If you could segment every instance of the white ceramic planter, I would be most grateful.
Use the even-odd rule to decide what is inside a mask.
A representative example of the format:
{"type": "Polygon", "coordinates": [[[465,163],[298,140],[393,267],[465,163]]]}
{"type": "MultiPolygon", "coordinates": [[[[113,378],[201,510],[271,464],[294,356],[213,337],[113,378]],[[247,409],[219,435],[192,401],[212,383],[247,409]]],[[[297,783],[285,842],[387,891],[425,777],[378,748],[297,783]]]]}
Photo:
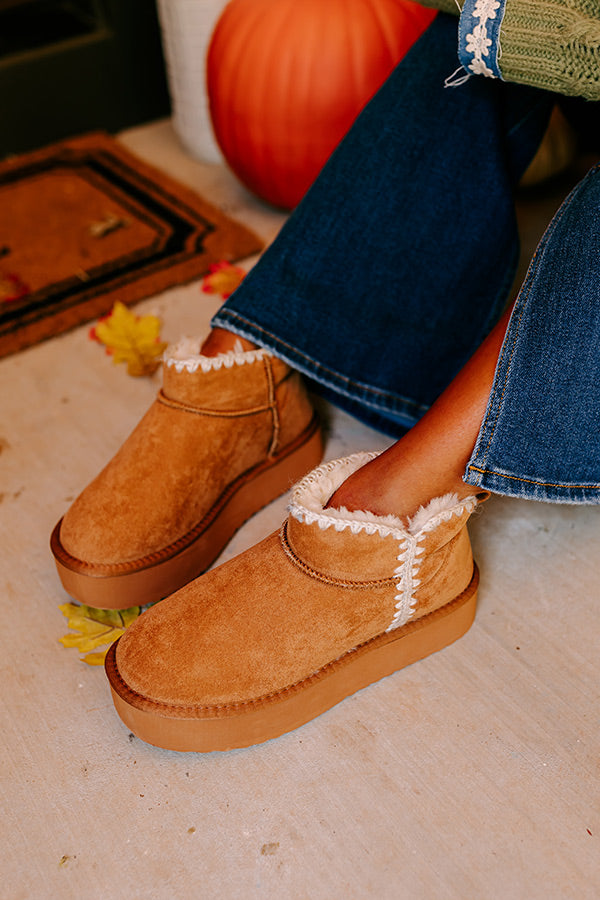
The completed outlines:
{"type": "Polygon", "coordinates": [[[158,0],[157,5],[162,34],[162,40],[173,113],[173,126],[183,144],[193,155],[206,162],[217,163],[224,160],[215,140],[210,117],[206,84],[206,58],[208,47],[214,28],[228,0],[158,0]]]}

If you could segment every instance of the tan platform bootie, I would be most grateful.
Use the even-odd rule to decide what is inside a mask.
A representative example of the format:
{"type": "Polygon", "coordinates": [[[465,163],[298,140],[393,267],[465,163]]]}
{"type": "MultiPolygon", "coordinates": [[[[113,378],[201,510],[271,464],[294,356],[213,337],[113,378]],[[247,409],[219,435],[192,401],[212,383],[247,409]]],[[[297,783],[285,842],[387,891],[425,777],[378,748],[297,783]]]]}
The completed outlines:
{"type": "Polygon", "coordinates": [[[196,343],[184,341],[167,350],[163,367],[163,387],[149,410],[114,458],[75,501],[52,534],[51,546],[62,582],[67,592],[84,604],[102,608],[124,608],[149,603],[167,596],[208,568],[244,521],[288,488],[322,459],[320,429],[299,375],[265,350],[226,353],[214,358],[199,356],[196,343]]]}
{"type": "Polygon", "coordinates": [[[475,612],[478,576],[465,523],[478,502],[475,496],[459,502],[455,494],[434,499],[405,526],[399,518],[325,508],[328,499],[347,476],[375,454],[358,454],[320,467],[304,478],[293,492],[289,516],[281,529],[248,551],[204,575],[141,616],[110,649],[105,664],[117,712],[130,730],[144,740],[167,749],[201,751],[222,750],[260,743],[302,725],[357,690],[451,643],[470,628],[475,612]]]}

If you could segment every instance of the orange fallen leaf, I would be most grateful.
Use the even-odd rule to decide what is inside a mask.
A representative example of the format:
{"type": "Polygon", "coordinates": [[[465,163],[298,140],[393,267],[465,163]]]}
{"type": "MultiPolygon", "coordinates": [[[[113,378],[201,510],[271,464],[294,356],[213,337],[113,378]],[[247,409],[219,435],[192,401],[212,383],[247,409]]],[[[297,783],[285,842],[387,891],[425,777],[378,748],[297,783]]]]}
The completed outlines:
{"type": "Polygon", "coordinates": [[[246,274],[245,270],[226,261],[221,261],[210,265],[209,272],[202,280],[202,291],[211,294],[219,294],[225,299],[230,296],[243,280],[246,274]]]}
{"type": "Polygon", "coordinates": [[[105,345],[107,353],[112,356],[115,364],[123,362],[127,364],[128,374],[135,376],[150,375],[158,368],[162,354],[167,345],[160,340],[161,323],[157,316],[149,315],[137,316],[120,302],[116,302],[111,313],[99,320],[89,333],[90,338],[105,345]]]}

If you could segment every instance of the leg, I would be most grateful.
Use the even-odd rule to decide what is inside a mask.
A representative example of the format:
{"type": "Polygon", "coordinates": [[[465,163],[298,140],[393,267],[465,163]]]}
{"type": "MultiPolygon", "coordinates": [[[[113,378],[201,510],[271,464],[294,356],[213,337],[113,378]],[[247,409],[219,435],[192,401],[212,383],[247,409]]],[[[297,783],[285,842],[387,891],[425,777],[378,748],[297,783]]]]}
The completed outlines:
{"type": "Polygon", "coordinates": [[[476,78],[457,89],[444,89],[444,79],[455,68],[456,22],[449,16],[438,17],[360,116],[272,246],[213,320],[215,325],[265,347],[313,380],[317,390],[361,419],[396,436],[416,422],[475,351],[500,316],[509,296],[518,250],[512,190],[541,140],[553,98],[542,92],[476,78]]]}
{"type": "Polygon", "coordinates": [[[600,165],[595,166],[566,199],[547,230],[535,254],[515,305],[499,361],[490,399],[473,454],[467,464],[465,481],[471,485],[503,494],[551,502],[600,503],[600,410],[598,386],[600,379],[600,283],[598,279],[600,195],[600,165]]]}
{"type": "MultiPolygon", "coordinates": [[[[453,58],[456,22],[441,16],[365,111],[295,215],[285,233],[248,278],[238,296],[253,305],[257,289],[276,320],[275,359],[253,351],[254,333],[240,333],[242,353],[230,352],[231,336],[215,333],[199,353],[200,342],[178,349],[166,359],[164,385],[154,406],[111,463],[80,496],[54,531],[52,546],[66,589],[91,605],[125,606],[164,596],[210,564],[238,526],[315,462],[321,452],[311,411],[297,376],[287,369],[284,349],[290,328],[311,346],[319,369],[328,368],[327,353],[332,347],[370,382],[359,385],[357,371],[338,372],[329,386],[340,389],[354,410],[371,410],[375,423],[414,423],[496,319],[511,281],[516,242],[511,186],[541,138],[550,102],[544,93],[523,90],[506,97],[503,86],[476,86],[465,92],[444,92],[443,79],[453,58]],[[356,328],[374,287],[377,291],[371,330],[356,328]],[[488,195],[479,219],[473,218],[472,204],[485,189],[488,195]],[[461,163],[465,142],[478,160],[466,171],[461,163]],[[283,302],[269,292],[275,275],[283,302]],[[249,472],[255,481],[252,496],[247,498],[249,472]],[[439,261],[440,234],[445,246],[445,257],[439,261]],[[486,261],[476,272],[473,262],[486,261]]],[[[239,320],[239,308],[224,315],[239,320]]]]}
{"type": "Polygon", "coordinates": [[[471,359],[421,419],[402,439],[351,476],[331,497],[327,506],[355,510],[367,509],[378,515],[394,514],[406,520],[433,497],[455,492],[460,499],[477,494],[481,488],[463,482],[463,474],[476,442],[492,385],[498,357],[510,315],[508,310],[471,359]]]}
{"type": "Polygon", "coordinates": [[[600,414],[597,385],[600,380],[600,294],[595,263],[600,256],[597,222],[600,209],[600,166],[596,166],[569,196],[549,226],[537,250],[511,316],[507,312],[478,351],[415,427],[400,441],[348,479],[330,499],[328,506],[410,516],[430,498],[452,491],[463,498],[484,488],[503,494],[557,502],[600,502],[600,414]]]}
{"type": "Polygon", "coordinates": [[[599,165],[569,197],[544,235],[514,308],[503,343],[503,321],[413,432],[382,456],[370,463],[360,455],[318,467],[295,488],[284,527],[255,547],[204,576],[143,615],[110,650],[106,665],[116,708],[128,727],[143,739],[174,750],[222,750],[261,742],[298,727],[355,691],[447,645],[467,631],[474,617],[478,581],[465,524],[478,499],[466,492],[483,486],[504,493],[565,502],[600,503],[600,290],[598,286],[600,179],[599,165]],[[475,439],[492,376],[493,386],[476,446],[466,465],[465,487],[456,495],[435,498],[408,519],[397,517],[416,473],[427,483],[453,487],[475,439]],[[361,512],[326,505],[332,494],[352,509],[355,498],[361,512]],[[443,436],[448,434],[439,457],[432,435],[443,436]],[[495,377],[492,371],[502,342],[495,377]],[[454,427],[461,416],[465,427],[454,427]],[[391,482],[379,490],[381,479],[391,482]]]}
{"type": "Polygon", "coordinates": [[[258,345],[244,338],[237,335],[231,331],[216,327],[211,330],[201,346],[200,351],[204,356],[213,357],[233,351],[236,346],[240,348],[244,351],[251,351],[257,349],[258,345]]]}

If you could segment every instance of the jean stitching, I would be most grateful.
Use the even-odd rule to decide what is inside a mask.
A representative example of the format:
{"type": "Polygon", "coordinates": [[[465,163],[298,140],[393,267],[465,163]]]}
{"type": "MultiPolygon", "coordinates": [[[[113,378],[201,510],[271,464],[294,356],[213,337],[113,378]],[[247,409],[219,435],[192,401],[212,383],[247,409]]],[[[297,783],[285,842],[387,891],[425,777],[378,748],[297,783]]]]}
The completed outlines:
{"type": "Polygon", "coordinates": [[[502,478],[545,487],[552,487],[570,489],[582,489],[600,491],[600,486],[593,484],[578,484],[545,482],[526,478],[519,476],[500,473],[486,468],[482,468],[474,465],[469,465],[468,470],[480,473],[486,475],[491,475],[502,478]]]}
{"type": "MultiPolygon", "coordinates": [[[[487,411],[481,430],[491,428],[490,435],[482,456],[482,465],[485,465],[496,430],[501,412],[511,370],[522,320],[528,304],[536,275],[550,239],[568,208],[569,208],[580,185],[578,185],[564,202],[545,232],[532,259],[528,273],[526,277],[527,287],[526,292],[523,296],[520,313],[516,325],[513,343],[503,382],[502,391],[496,405],[497,409],[493,423],[488,424],[491,415],[487,411]]],[[[504,346],[498,363],[502,364],[505,355],[504,346]]]]}
{"type": "Polygon", "coordinates": [[[231,317],[253,328],[300,357],[308,363],[310,363],[333,378],[364,391],[377,397],[397,399],[417,410],[424,411],[427,407],[401,395],[366,385],[341,374],[314,360],[309,356],[255,323],[232,310],[223,310],[221,314],[217,313],[214,320],[219,323],[219,317],[231,317]]]}

